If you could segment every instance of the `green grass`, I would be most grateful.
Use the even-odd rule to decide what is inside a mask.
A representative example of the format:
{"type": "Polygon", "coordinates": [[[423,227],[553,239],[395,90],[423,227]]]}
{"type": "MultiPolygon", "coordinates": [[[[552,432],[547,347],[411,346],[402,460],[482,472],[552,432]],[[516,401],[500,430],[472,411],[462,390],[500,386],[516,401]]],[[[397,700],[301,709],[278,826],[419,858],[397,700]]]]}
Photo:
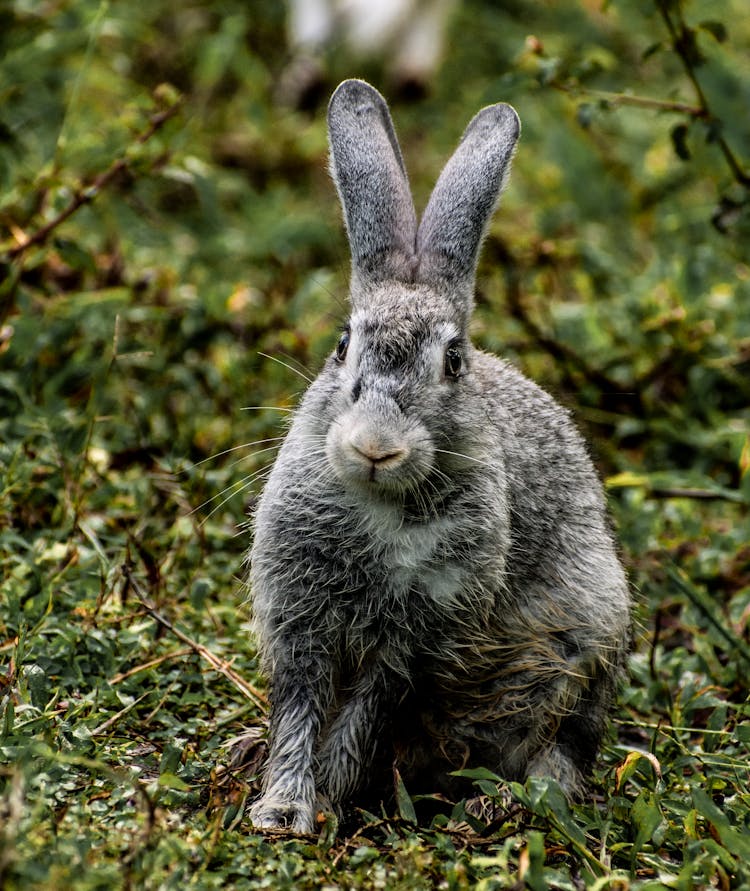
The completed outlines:
{"type": "MultiPolygon", "coordinates": [[[[687,68],[657,8],[623,1],[607,6],[467,3],[456,12],[449,53],[424,100],[391,102],[420,206],[464,125],[481,103],[513,101],[525,123],[511,184],[491,229],[480,269],[476,340],[509,358],[573,407],[600,467],[636,601],[633,655],[587,802],[568,807],[555,785],[541,779],[508,788],[489,827],[474,823],[448,804],[439,816],[401,788],[395,812],[356,813],[344,827],[322,822],[317,840],[254,833],[242,811],[255,789],[252,772],[231,768],[232,741],[264,724],[264,681],[258,674],[242,567],[250,536],[245,520],[286,419],[305,383],[288,365],[315,370],[334,343],[345,308],[348,257],[336,199],[326,171],[325,97],[310,114],[277,105],[273,88],[286,62],[280,5],[261,2],[110,4],[80,0],[42,6],[18,1],[0,14],[0,734],[0,886],[11,889],[360,888],[750,888],[750,280],[748,186],[727,159],[746,165],[749,25],[742,4],[685,3],[687,68]],[[698,77],[710,114],[629,104],[624,92],[692,106],[699,100],[690,77],[698,77]]],[[[387,79],[376,61],[362,66],[335,49],[324,60],[323,95],[342,77],[363,72],[388,93],[387,79]]],[[[245,743],[248,759],[263,749],[252,735],[245,743]]]]}

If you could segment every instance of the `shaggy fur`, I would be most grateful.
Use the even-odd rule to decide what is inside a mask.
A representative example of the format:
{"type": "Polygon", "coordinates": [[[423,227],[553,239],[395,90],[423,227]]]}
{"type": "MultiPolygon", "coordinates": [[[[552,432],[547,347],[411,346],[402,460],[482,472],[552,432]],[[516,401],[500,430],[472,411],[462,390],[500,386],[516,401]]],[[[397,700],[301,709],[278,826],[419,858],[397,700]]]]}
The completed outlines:
{"type": "Polygon", "coordinates": [[[250,575],[256,629],[272,695],[270,750],[262,795],[249,812],[254,825],[311,832],[320,802],[336,809],[359,795],[387,790],[387,770],[395,761],[410,789],[462,794],[452,770],[484,764],[509,780],[532,774],[553,774],[569,794],[580,793],[598,747],[628,637],[630,596],[607,524],[601,487],[578,432],[563,407],[505,362],[473,348],[467,333],[480,242],[504,181],[519,132],[518,117],[507,104],[485,108],[473,119],[438,182],[421,224],[417,224],[404,166],[385,100],[362,81],[345,81],[336,91],[328,108],[332,164],[352,249],[351,317],[346,333],[299,406],[256,511],[250,575]]]}

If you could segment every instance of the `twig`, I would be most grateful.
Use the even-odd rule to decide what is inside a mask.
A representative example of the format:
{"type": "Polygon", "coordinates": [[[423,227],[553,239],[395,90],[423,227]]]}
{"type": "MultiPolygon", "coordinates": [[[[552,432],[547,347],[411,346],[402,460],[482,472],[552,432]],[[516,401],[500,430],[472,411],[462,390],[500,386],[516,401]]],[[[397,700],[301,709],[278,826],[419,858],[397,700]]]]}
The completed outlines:
{"type": "Polygon", "coordinates": [[[697,118],[708,118],[708,110],[704,107],[675,101],[658,99],[634,94],[595,90],[577,84],[573,85],[554,81],[550,84],[556,89],[569,94],[580,95],[605,102],[614,105],[626,105],[668,112],[684,114],[697,118]]]}
{"type": "MultiPolygon", "coordinates": [[[[701,727],[685,725],[675,725],[664,722],[666,721],[651,722],[613,717],[612,723],[625,727],[654,730],[666,736],[668,731],[678,733],[684,732],[695,735],[700,735],[725,736],[732,733],[731,729],[724,728],[719,730],[701,727]]],[[[626,746],[618,746],[616,744],[613,748],[621,748],[627,751],[631,750],[626,746]]]]}
{"type": "Polygon", "coordinates": [[[133,709],[144,699],[154,691],[150,689],[136,699],[91,731],[91,735],[95,736],[103,734],[133,709]]]}
{"type": "MultiPolygon", "coordinates": [[[[680,4],[668,4],[661,0],[656,0],[655,4],[662,18],[669,33],[673,50],[680,60],[687,75],[694,89],[702,111],[701,117],[709,121],[717,120],[711,111],[706,95],[698,79],[688,46],[687,35],[691,33],[682,16],[680,4]],[[675,25],[669,10],[674,10],[678,18],[679,27],[675,25]]],[[[737,183],[750,188],[750,174],[745,171],[724,137],[718,132],[714,137],[728,164],[737,183]]]]}
{"type": "Polygon", "coordinates": [[[523,326],[532,338],[556,360],[575,370],[587,381],[593,384],[605,394],[614,395],[631,403],[641,404],[641,395],[639,390],[632,391],[623,387],[599,369],[589,364],[584,357],[567,345],[548,335],[542,328],[528,313],[524,300],[518,261],[506,245],[501,244],[503,266],[506,270],[506,299],[511,313],[523,326]]]}
{"type": "Polygon", "coordinates": [[[127,564],[123,564],[122,570],[128,584],[146,610],[156,621],[189,647],[206,661],[216,670],[223,675],[247,698],[263,711],[267,710],[269,705],[267,697],[260,691],[243,679],[226,661],[218,657],[202,644],[194,640],[177,628],[155,608],[142,590],[127,564]]]}
{"type": "MultiPolygon", "coordinates": [[[[7,251],[9,259],[15,260],[31,247],[45,242],[52,232],[84,205],[93,201],[102,189],[109,185],[116,176],[130,167],[131,159],[125,155],[113,161],[108,168],[97,176],[89,186],[81,185],[75,190],[68,205],[50,221],[24,240],[7,251]]],[[[178,112],[182,101],[178,100],[167,108],[151,116],[149,126],[137,136],[136,142],[142,145],[149,141],[162,126],[178,112]]]]}
{"type": "Polygon", "coordinates": [[[183,657],[192,651],[188,648],[168,653],[125,671],[117,674],[109,680],[109,684],[113,686],[134,675],[142,671],[151,669],[169,660],[183,657]]]}
{"type": "Polygon", "coordinates": [[[647,489],[649,495],[654,498],[682,498],[698,500],[723,500],[738,503],[745,503],[746,500],[741,493],[730,490],[718,490],[684,487],[651,487],[647,489]]]}

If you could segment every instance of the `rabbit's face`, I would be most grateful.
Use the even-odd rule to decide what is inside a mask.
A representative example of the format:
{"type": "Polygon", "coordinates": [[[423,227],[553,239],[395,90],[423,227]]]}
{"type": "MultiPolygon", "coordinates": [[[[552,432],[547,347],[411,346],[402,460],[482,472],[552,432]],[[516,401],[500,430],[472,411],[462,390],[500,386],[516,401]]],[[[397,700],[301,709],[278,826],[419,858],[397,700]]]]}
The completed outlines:
{"type": "Polygon", "coordinates": [[[326,448],[328,459],[337,476],[345,483],[360,485],[377,494],[402,493],[415,488],[440,462],[435,459],[441,448],[450,448],[451,432],[447,419],[456,416],[449,408],[468,372],[468,346],[465,333],[458,325],[451,305],[425,289],[417,288],[405,295],[400,287],[373,294],[371,300],[356,307],[330,361],[330,371],[338,377],[338,403],[335,419],[328,430],[326,448]]]}
{"type": "Polygon", "coordinates": [[[329,104],[328,117],[332,172],[340,198],[352,255],[351,297],[353,313],[320,388],[324,417],[333,419],[326,432],[326,461],[345,486],[364,488],[379,498],[408,503],[410,494],[416,507],[430,507],[431,495],[445,496],[461,482],[450,477],[453,470],[482,464],[476,444],[466,446],[466,437],[477,437],[476,425],[467,423],[464,408],[482,397],[470,368],[476,357],[465,334],[473,303],[475,267],[482,237],[506,176],[519,132],[519,119],[511,107],[500,103],[483,109],[471,120],[458,147],[441,174],[418,224],[403,159],[385,99],[364,81],[348,80],[337,89],[329,104]]]}

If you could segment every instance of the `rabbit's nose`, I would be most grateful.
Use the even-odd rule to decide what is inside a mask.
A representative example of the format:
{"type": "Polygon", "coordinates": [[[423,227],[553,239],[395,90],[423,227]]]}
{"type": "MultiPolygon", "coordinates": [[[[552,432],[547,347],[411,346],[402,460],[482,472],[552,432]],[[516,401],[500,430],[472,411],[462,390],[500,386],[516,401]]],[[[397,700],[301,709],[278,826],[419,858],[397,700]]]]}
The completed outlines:
{"type": "Polygon", "coordinates": [[[369,439],[356,437],[351,437],[349,444],[358,457],[363,458],[374,466],[383,468],[396,466],[408,456],[408,447],[389,444],[381,444],[369,439]]]}

